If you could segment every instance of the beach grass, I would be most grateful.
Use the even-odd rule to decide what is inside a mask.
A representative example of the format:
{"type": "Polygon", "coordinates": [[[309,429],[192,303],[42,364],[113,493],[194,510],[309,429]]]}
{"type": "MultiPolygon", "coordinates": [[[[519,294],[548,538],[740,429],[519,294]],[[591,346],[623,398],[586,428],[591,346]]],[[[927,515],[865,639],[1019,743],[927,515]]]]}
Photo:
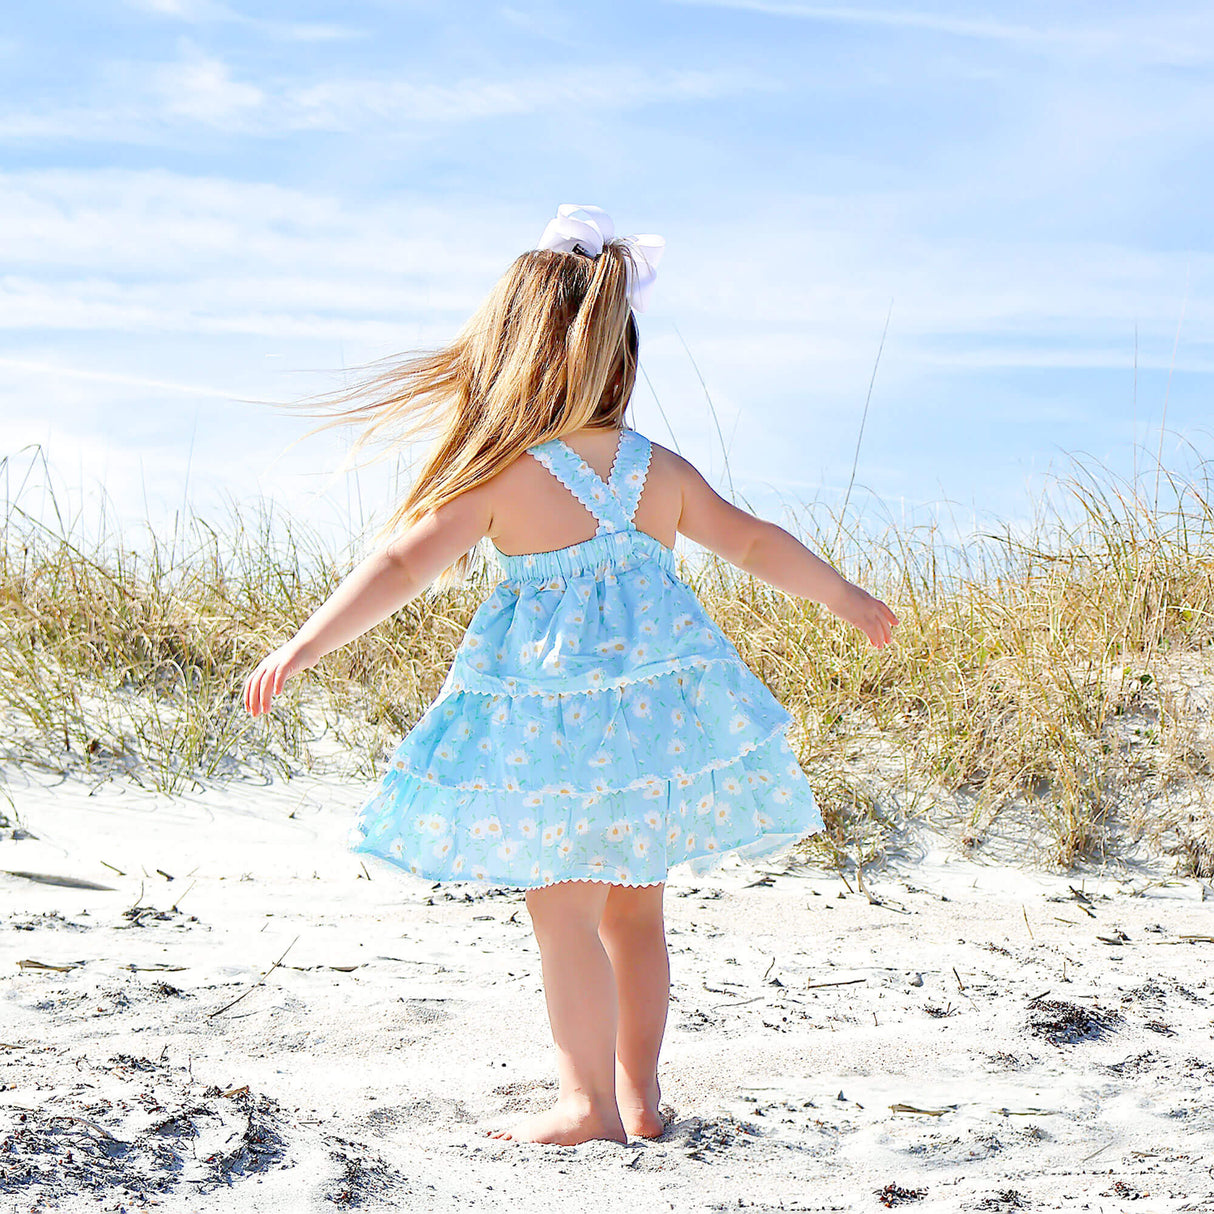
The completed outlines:
{"type": "MultiPolygon", "coordinates": [[[[878,531],[817,504],[784,521],[807,544],[891,605],[900,619],[895,643],[880,651],[817,604],[792,598],[710,555],[681,571],[749,664],[795,716],[791,740],[815,787],[829,830],[810,845],[839,864],[862,864],[878,854],[892,829],[949,804],[967,846],[976,846],[1013,810],[1043,841],[1044,859],[1063,866],[1100,857],[1128,838],[1176,853],[1178,870],[1208,877],[1214,858],[1209,816],[1192,810],[1214,771],[1203,693],[1214,689],[1214,501],[1206,462],[1184,475],[1160,469],[1155,484],[1122,481],[1102,467],[1075,458],[1026,526],[994,528],[958,540],[931,525],[890,524],[878,531]]],[[[478,559],[464,584],[420,598],[295,681],[269,714],[254,721],[242,709],[244,676],[330,594],[352,562],[268,502],[229,506],[225,519],[180,518],[171,536],[87,528],[81,517],[31,509],[31,484],[47,492],[46,461],[36,449],[4,461],[5,535],[0,551],[0,721],[0,759],[101,780],[120,774],[169,793],[224,778],[274,779],[309,770],[374,780],[385,756],[436,695],[465,627],[495,575],[478,559]]]]}

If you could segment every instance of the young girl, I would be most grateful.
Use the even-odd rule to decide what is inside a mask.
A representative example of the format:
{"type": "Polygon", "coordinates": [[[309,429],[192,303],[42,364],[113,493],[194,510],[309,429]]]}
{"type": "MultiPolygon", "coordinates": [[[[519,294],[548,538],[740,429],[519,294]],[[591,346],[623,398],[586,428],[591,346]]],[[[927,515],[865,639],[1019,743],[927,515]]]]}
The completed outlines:
{"type": "Polygon", "coordinates": [[[289,642],[267,657],[245,681],[245,707],[254,715],[265,712],[288,679],[391,615],[438,578],[462,571],[470,550],[487,535],[505,574],[471,620],[439,695],[393,754],[382,783],[351,831],[351,845],[429,880],[475,880],[522,888],[538,944],[561,1085],[555,1106],[494,1137],[563,1144],[661,1134],[657,1066],[667,1013],[669,977],[662,895],[669,865],[688,861],[699,872],[728,852],[762,855],[823,828],[813,794],[783,734],[791,716],[751,671],[675,570],[672,546],[678,532],[787,593],[816,600],[883,647],[897,621],[887,606],[845,579],[786,532],[723,501],[688,462],[625,425],[637,365],[638,339],[633,307],[642,310],[664,242],[654,236],[615,241],[609,218],[597,208],[564,206],[535,249],[519,256],[451,347],[388,371],[356,389],[367,401],[341,414],[367,419],[369,436],[388,425],[437,429],[439,436],[386,532],[395,536],[360,564],[289,642]]]}

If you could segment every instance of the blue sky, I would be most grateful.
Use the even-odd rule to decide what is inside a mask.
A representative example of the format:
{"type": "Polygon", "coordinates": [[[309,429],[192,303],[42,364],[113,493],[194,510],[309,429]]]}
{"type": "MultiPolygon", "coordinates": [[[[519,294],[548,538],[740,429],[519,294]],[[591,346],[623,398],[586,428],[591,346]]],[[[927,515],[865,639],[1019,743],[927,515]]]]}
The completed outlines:
{"type": "MultiPolygon", "coordinates": [[[[124,517],[161,516],[188,495],[204,512],[223,495],[271,494],[294,510],[341,525],[351,486],[327,479],[343,448],[333,437],[284,450],[304,424],[247,399],[288,399],[340,383],[340,367],[446,339],[562,202],[596,203],[614,214],[619,232],[661,232],[669,245],[641,337],[648,380],[634,397],[633,425],[691,457],[724,490],[729,479],[689,348],[717,408],[734,488],[773,518],[785,502],[837,502],[849,479],[864,400],[887,313],[890,322],[859,458],[853,501],[871,512],[1017,520],[1031,515],[1044,471],[1083,451],[1128,474],[1135,440],[1154,448],[1167,398],[1166,456],[1190,444],[1210,455],[1214,264],[1209,223],[1214,145],[1214,11],[1202,3],[810,4],[739,0],[633,4],[219,3],[203,0],[14,5],[0,34],[0,455],[42,441],[61,474],[80,485],[102,479],[124,517]]],[[[382,510],[392,493],[384,472],[363,474],[363,511],[382,510]]]]}

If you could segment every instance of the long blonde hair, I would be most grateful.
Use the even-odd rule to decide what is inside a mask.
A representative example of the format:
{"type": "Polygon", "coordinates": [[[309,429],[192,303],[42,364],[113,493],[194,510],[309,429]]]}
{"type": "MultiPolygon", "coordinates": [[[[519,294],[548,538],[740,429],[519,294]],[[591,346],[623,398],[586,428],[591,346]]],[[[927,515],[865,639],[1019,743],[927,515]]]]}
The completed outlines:
{"type": "MultiPolygon", "coordinates": [[[[640,340],[628,297],[629,276],[634,272],[629,249],[620,241],[607,241],[599,257],[537,249],[518,256],[450,345],[397,362],[394,356],[363,365],[374,372],[347,388],[300,403],[335,416],[318,428],[364,422],[350,456],[374,441],[393,447],[424,435],[435,435],[407,494],[376,537],[383,539],[493,477],[532,446],[583,428],[621,428],[636,376],[640,340]]],[[[439,587],[458,582],[468,568],[467,552],[438,576],[439,587]]]]}

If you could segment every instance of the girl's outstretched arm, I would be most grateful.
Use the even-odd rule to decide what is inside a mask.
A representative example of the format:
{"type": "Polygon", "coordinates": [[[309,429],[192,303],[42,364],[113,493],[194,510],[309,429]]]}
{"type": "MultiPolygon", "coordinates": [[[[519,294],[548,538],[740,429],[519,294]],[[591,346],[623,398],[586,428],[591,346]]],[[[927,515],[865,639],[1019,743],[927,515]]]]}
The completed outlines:
{"type": "Polygon", "coordinates": [[[453,499],[365,558],[301,627],[295,637],[266,657],[244,682],[244,703],[253,716],[268,710],[273,696],[280,693],[287,678],[314,665],[320,658],[363,634],[404,606],[434,580],[441,571],[476,544],[488,532],[492,519],[486,494],[476,488],[453,499]]]}
{"type": "Polygon", "coordinates": [[[682,505],[678,531],[747,572],[792,595],[820,602],[836,615],[860,629],[878,649],[890,641],[892,628],[899,622],[888,606],[845,578],[778,525],[756,517],[730,504],[718,495],[691,464],[672,453],[666,453],[676,461],[680,474],[682,505]]]}

